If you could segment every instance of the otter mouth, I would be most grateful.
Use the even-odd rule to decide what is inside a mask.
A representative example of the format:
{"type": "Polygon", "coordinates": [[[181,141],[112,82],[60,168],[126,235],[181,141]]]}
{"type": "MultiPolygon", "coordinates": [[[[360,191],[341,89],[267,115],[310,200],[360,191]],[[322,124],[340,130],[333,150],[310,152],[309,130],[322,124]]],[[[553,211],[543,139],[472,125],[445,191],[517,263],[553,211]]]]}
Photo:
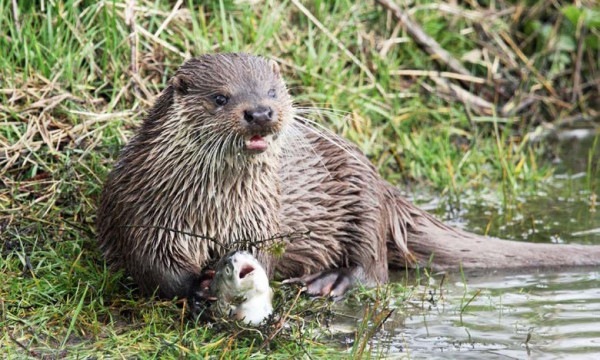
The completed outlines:
{"type": "Polygon", "coordinates": [[[246,145],[246,149],[254,151],[263,151],[267,149],[268,148],[268,144],[265,138],[260,135],[255,135],[250,138],[250,139],[246,140],[245,145],[246,145]]]}
{"type": "Polygon", "coordinates": [[[249,265],[244,265],[240,271],[239,276],[240,279],[244,279],[247,275],[251,274],[255,269],[253,266],[249,265]]]}
{"type": "Polygon", "coordinates": [[[252,153],[259,153],[263,152],[267,150],[269,145],[268,141],[271,135],[263,136],[257,134],[245,140],[245,144],[246,150],[252,153]]]}

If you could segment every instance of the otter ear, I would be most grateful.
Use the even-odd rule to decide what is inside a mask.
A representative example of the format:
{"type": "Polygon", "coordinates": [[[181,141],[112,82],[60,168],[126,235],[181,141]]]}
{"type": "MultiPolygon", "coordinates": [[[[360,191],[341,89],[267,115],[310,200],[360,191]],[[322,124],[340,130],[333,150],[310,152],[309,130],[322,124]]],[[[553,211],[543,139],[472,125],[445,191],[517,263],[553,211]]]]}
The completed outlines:
{"type": "Polygon", "coordinates": [[[269,60],[269,64],[272,70],[276,77],[280,77],[280,70],[279,66],[277,62],[271,59],[269,60]]]}
{"type": "Polygon", "coordinates": [[[173,87],[175,91],[181,94],[187,94],[190,84],[190,79],[185,75],[180,73],[175,75],[171,78],[169,82],[173,87]]]}

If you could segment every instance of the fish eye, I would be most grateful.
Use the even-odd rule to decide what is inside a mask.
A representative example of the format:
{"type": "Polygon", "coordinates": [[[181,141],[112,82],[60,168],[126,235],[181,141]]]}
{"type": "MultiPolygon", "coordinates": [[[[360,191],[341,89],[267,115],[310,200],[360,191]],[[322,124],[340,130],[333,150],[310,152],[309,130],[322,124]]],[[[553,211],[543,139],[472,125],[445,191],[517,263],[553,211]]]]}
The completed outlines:
{"type": "Polygon", "coordinates": [[[217,94],[214,98],[215,103],[220,106],[223,106],[227,104],[228,100],[228,98],[224,95],[221,94],[217,94]]]}
{"type": "Polygon", "coordinates": [[[270,89],[268,92],[268,96],[272,98],[275,98],[276,96],[276,90],[274,89],[270,89]]]}

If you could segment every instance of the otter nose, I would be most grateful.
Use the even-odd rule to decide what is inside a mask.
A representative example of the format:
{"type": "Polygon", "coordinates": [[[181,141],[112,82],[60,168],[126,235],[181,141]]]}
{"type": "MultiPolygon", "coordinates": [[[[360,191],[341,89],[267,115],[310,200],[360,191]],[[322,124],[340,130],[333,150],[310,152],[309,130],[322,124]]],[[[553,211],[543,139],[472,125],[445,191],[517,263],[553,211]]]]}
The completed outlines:
{"type": "Polygon", "coordinates": [[[244,118],[249,124],[253,124],[262,125],[271,121],[273,115],[273,111],[271,107],[259,106],[255,108],[249,109],[244,111],[244,118]]]}

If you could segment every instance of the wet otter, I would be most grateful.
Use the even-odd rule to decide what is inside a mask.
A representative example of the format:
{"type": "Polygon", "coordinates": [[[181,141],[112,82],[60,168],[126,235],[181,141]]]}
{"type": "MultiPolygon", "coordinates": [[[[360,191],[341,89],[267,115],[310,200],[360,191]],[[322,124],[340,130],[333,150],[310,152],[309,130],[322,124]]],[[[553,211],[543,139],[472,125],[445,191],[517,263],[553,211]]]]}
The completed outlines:
{"type": "Polygon", "coordinates": [[[404,200],[396,189],[383,180],[357,147],[334,135],[322,136],[302,119],[296,119],[291,99],[276,63],[260,57],[244,54],[214,54],[187,61],[176,73],[160,96],[139,130],[123,150],[105,185],[98,214],[98,241],[109,263],[126,269],[147,294],[157,290],[162,297],[195,296],[201,280],[200,274],[209,259],[219,258],[224,251],[213,242],[191,237],[188,233],[204,235],[225,243],[250,239],[265,239],[291,230],[311,232],[308,238],[289,243],[282,258],[274,259],[265,252],[256,254],[270,276],[276,271],[284,278],[296,277],[307,283],[310,294],[340,295],[357,280],[367,285],[387,282],[389,265],[401,267],[427,264],[433,254],[433,267],[443,269],[457,266],[486,268],[575,265],[597,265],[600,261],[600,247],[526,244],[482,237],[451,228],[404,200]]]}

